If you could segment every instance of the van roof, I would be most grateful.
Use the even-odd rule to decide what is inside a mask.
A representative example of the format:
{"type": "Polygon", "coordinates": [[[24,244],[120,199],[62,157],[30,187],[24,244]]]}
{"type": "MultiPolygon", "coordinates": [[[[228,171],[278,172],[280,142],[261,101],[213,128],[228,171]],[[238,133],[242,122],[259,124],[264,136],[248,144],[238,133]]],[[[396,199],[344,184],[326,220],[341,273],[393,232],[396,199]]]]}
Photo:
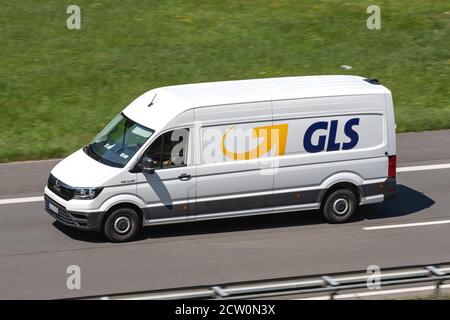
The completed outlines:
{"type": "Polygon", "coordinates": [[[384,87],[364,81],[365,78],[357,76],[337,75],[332,75],[328,76],[308,76],[286,77],[228,81],[188,84],[170,86],[161,88],[165,90],[196,107],[260,101],[275,100],[294,99],[342,95],[369,94],[386,92],[384,87]]]}
{"type": "Polygon", "coordinates": [[[359,76],[341,75],[324,75],[322,76],[306,76],[271,78],[186,84],[162,87],[148,91],[131,103],[124,111],[126,115],[148,127],[158,130],[174,117],[182,112],[192,108],[263,101],[337,96],[371,94],[384,94],[390,91],[381,85],[368,82],[365,78],[359,76]],[[154,105],[148,106],[154,98],[154,105]]]}

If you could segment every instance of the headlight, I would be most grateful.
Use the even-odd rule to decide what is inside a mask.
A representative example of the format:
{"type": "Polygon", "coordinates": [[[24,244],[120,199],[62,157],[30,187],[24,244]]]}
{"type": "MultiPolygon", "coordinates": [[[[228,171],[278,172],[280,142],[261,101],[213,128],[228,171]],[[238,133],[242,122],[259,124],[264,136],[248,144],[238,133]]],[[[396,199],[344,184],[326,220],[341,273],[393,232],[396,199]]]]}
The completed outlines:
{"type": "Polygon", "coordinates": [[[88,200],[96,198],[100,192],[104,189],[102,188],[75,188],[74,193],[73,199],[83,199],[88,200]]]}

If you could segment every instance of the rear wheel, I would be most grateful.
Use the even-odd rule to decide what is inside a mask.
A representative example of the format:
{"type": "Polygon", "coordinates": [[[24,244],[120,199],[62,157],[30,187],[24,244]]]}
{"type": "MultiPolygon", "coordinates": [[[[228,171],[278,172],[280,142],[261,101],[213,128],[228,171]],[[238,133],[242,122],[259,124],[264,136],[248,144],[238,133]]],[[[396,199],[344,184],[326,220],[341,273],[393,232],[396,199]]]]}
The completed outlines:
{"type": "Polygon", "coordinates": [[[107,217],[103,227],[104,235],[112,242],[124,242],[132,240],[138,233],[140,229],[140,221],[139,216],[136,211],[130,208],[120,208],[115,210],[107,217]]]}
{"type": "Polygon", "coordinates": [[[357,200],[355,194],[351,191],[347,189],[340,189],[335,191],[328,195],[322,207],[322,212],[326,220],[331,223],[342,223],[348,221],[352,216],[357,206],[357,200]]]}

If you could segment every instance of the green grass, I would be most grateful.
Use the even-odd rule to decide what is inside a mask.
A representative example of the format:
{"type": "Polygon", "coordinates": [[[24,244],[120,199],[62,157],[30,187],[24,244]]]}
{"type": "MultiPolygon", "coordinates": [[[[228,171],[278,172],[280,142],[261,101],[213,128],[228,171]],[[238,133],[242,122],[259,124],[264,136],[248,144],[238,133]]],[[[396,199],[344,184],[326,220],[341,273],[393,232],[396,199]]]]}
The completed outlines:
{"type": "Polygon", "coordinates": [[[2,2],[0,10],[1,31],[0,40],[0,162],[16,160],[62,157],[84,145],[133,99],[151,88],[173,84],[221,80],[282,76],[328,74],[353,74],[379,78],[393,93],[399,131],[414,131],[450,128],[450,31],[450,6],[446,0],[424,1],[376,1],[381,8],[382,30],[366,29],[366,7],[373,2],[319,0],[297,1],[222,0],[184,1],[135,1],[127,0],[101,1],[19,0],[2,2]],[[67,30],[66,25],[66,7],[74,2],[81,7],[81,30],[67,30]],[[347,71],[340,68],[344,63],[354,68],[347,71]]]}

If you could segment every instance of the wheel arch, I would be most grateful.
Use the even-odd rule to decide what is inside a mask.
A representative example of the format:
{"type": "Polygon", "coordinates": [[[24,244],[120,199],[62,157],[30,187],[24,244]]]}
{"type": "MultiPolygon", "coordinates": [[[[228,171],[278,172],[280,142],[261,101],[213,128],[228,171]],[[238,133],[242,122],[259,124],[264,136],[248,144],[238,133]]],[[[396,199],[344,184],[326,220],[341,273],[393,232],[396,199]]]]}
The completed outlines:
{"type": "Polygon", "coordinates": [[[141,199],[134,196],[124,194],[126,195],[122,195],[110,198],[106,201],[105,201],[101,207],[101,211],[104,212],[101,219],[101,224],[102,226],[108,215],[115,210],[119,208],[129,208],[135,210],[139,216],[142,223],[143,219],[143,210],[144,204],[141,199]]]}
{"type": "Polygon", "coordinates": [[[319,195],[319,202],[322,208],[323,204],[328,195],[335,191],[339,189],[347,189],[353,192],[357,199],[358,203],[360,202],[363,195],[363,191],[362,187],[364,180],[358,175],[354,173],[350,172],[341,172],[326,179],[322,184],[322,190],[319,195]]]}
{"type": "Polygon", "coordinates": [[[101,220],[101,224],[102,228],[108,216],[113,212],[118,209],[122,208],[126,208],[133,209],[138,215],[141,222],[142,224],[143,218],[143,213],[142,209],[137,206],[136,204],[129,202],[122,202],[114,205],[109,208],[103,215],[101,220]]]}

